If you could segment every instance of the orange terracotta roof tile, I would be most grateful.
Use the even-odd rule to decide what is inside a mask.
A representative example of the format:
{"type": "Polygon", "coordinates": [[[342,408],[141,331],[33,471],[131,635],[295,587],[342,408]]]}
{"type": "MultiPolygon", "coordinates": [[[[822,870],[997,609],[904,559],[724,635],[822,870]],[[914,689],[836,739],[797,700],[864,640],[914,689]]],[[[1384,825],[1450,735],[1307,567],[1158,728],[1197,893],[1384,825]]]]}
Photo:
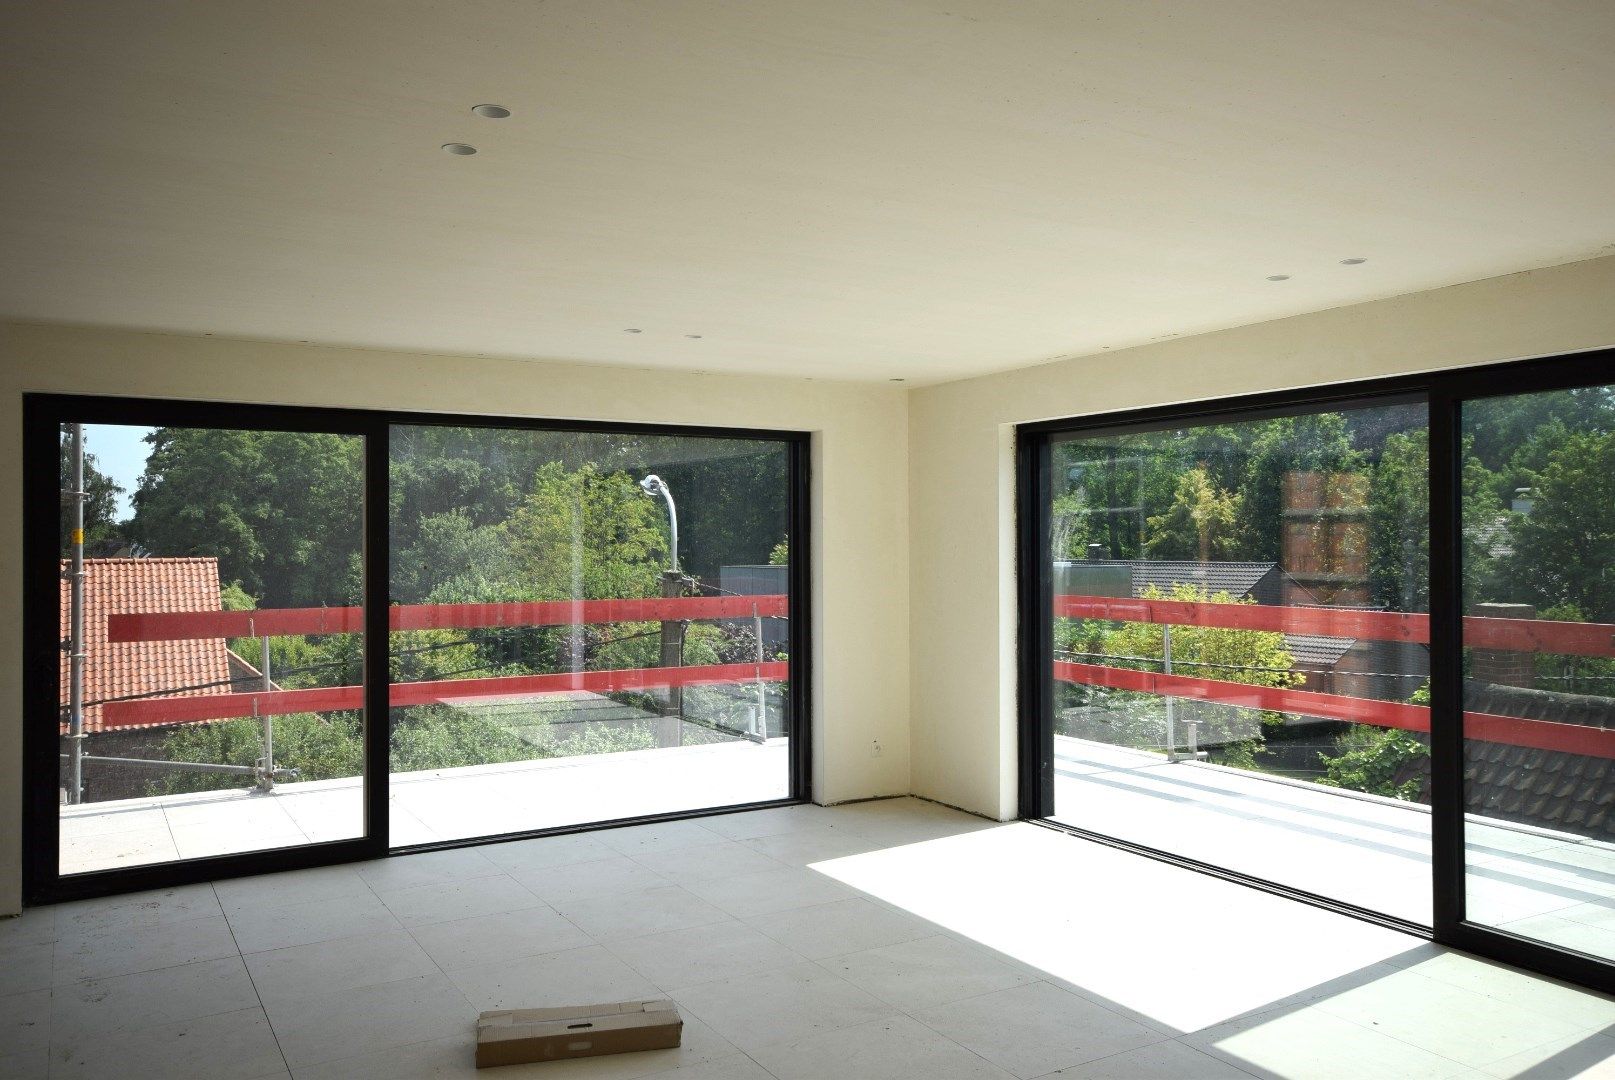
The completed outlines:
{"type": "MultiPolygon", "coordinates": [[[[89,703],[162,691],[179,698],[229,692],[230,671],[226,641],[221,639],[115,643],[107,642],[107,616],[114,614],[221,610],[217,559],[212,557],[85,559],[85,648],[84,700],[89,703]]],[[[60,592],[60,634],[64,643],[69,635],[70,599],[69,562],[63,559],[60,592]]],[[[70,667],[64,650],[60,667],[61,730],[66,731],[70,667]]],[[[102,708],[94,703],[85,707],[85,733],[102,731],[102,708]]]]}

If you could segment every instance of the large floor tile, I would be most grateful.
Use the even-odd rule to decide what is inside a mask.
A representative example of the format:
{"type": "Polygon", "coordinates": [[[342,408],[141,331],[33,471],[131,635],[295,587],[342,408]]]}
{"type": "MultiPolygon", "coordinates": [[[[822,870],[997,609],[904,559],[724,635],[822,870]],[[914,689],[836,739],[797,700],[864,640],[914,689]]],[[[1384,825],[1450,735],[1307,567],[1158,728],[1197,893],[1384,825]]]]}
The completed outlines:
{"type": "Polygon", "coordinates": [[[755,929],[735,921],[718,923],[608,943],[609,949],[658,986],[668,991],[710,981],[798,963],[804,958],[755,929]]]}
{"type": "Polygon", "coordinates": [[[835,1078],[874,1080],[1006,1080],[1012,1075],[911,1018],[899,1017],[823,1033],[790,1043],[776,1044],[751,1052],[751,1056],[779,1080],[829,1080],[835,1078]]]}
{"type": "Polygon", "coordinates": [[[604,941],[624,939],[725,921],[731,917],[720,908],[680,886],[669,886],[597,896],[575,900],[557,902],[556,910],[596,940],[604,941]]]}
{"type": "Polygon", "coordinates": [[[58,1043],[82,1043],[122,1032],[258,1007],[261,1001],[239,955],[114,977],[76,982],[57,988],[52,1005],[52,1039],[58,1043]]]}
{"type": "Polygon", "coordinates": [[[1043,981],[977,996],[917,1012],[915,1018],[1024,1080],[1166,1039],[1164,1035],[1078,995],[1043,981]]]}
{"type": "Polygon", "coordinates": [[[601,946],[588,947],[542,954],[514,960],[453,969],[448,976],[478,1011],[508,1008],[543,1007],[661,997],[661,991],[645,977],[601,946]]]}
{"type": "Polygon", "coordinates": [[[680,1009],[701,1019],[734,1045],[748,1051],[777,1042],[794,1041],[820,1032],[849,1027],[896,1015],[895,1008],[862,991],[813,963],[804,963],[686,987],[676,994],[680,1009]]]}
{"type": "Polygon", "coordinates": [[[429,975],[404,980],[303,996],[266,1005],[287,1062],[294,1071],[309,1065],[464,1033],[473,1027],[478,1011],[444,975],[429,975]]]}
{"type": "Polygon", "coordinates": [[[0,949],[23,945],[48,943],[56,939],[56,910],[51,907],[33,907],[15,915],[0,916],[0,949]]]}
{"type": "Polygon", "coordinates": [[[1306,1078],[1310,1080],[1366,1080],[1395,1077],[1399,1080],[1439,1080],[1466,1075],[1474,1071],[1462,1064],[1323,1011],[1307,1007],[1241,1018],[1186,1037],[1183,1042],[1259,1076],[1306,1078]]]}
{"type": "Polygon", "coordinates": [[[0,997],[0,1058],[13,1056],[49,1047],[52,1039],[52,991],[48,988],[0,997]]]}
{"type": "Polygon", "coordinates": [[[51,941],[0,946],[0,998],[51,987],[55,946],[51,941]]]}
{"type": "Polygon", "coordinates": [[[214,887],[226,915],[253,908],[335,900],[369,892],[369,885],[353,866],[329,866],[235,879],[216,883],[214,887]]]}
{"type": "Polygon", "coordinates": [[[428,852],[358,864],[355,869],[372,888],[381,891],[494,875],[504,872],[478,848],[462,848],[428,852]]]}
{"type": "Polygon", "coordinates": [[[99,979],[238,955],[238,949],[230,927],[221,915],[195,919],[64,936],[56,945],[53,979],[56,985],[63,986],[82,979],[99,979]]]}
{"type": "Polygon", "coordinates": [[[1317,1001],[1313,1007],[1471,1067],[1483,1066],[1551,1040],[1577,1034],[1586,1026],[1426,978],[1405,969],[1317,1001]]]}
{"type": "Polygon", "coordinates": [[[950,937],[940,935],[830,958],[819,963],[869,992],[906,1010],[922,1009],[1035,981],[1034,977],[992,957],[983,950],[969,946],[950,937]]]}
{"type": "Polygon", "coordinates": [[[601,896],[607,896],[671,884],[667,879],[634,859],[619,854],[607,858],[513,873],[513,877],[542,900],[554,905],[601,896]]]}
{"type": "Polygon", "coordinates": [[[492,863],[509,873],[546,869],[550,867],[601,860],[618,856],[618,852],[608,847],[593,835],[580,833],[553,836],[489,845],[480,849],[483,855],[492,863]]]}
{"type": "Polygon", "coordinates": [[[1062,1080],[1247,1080],[1252,1074],[1178,1041],[1169,1041],[1152,1044],[1048,1074],[1047,1080],[1058,1077],[1062,1080]]]}
{"type": "Polygon", "coordinates": [[[1587,1027],[1615,1027],[1615,997],[1596,993],[1498,963],[1447,950],[1439,950],[1406,968],[1415,974],[1464,989],[1507,1004],[1587,1027]]]}
{"type": "Polygon", "coordinates": [[[1583,1033],[1578,1035],[1554,1040],[1487,1065],[1480,1071],[1488,1076],[1508,1080],[1610,1080],[1615,1077],[1615,1038],[1608,1034],[1583,1033]]]}
{"type": "Polygon", "coordinates": [[[725,839],[717,833],[707,829],[699,819],[661,822],[599,831],[596,835],[603,844],[624,855],[646,855],[706,844],[725,839]]]}
{"type": "Polygon", "coordinates": [[[0,1080],[47,1080],[49,1074],[50,1052],[46,1049],[37,1049],[13,1054],[0,1054],[0,1080]]]}
{"type": "Polygon", "coordinates": [[[723,840],[718,842],[630,856],[636,861],[676,883],[686,883],[784,869],[785,865],[750,847],[732,840],[723,840]]]}
{"type": "Polygon", "coordinates": [[[760,915],[851,898],[856,894],[833,879],[809,869],[794,866],[727,877],[704,879],[690,882],[687,887],[693,892],[735,916],[760,915]]]}
{"type": "Polygon", "coordinates": [[[223,914],[213,884],[197,884],[60,904],[53,907],[57,937],[65,937],[108,930],[137,928],[172,922],[180,922],[223,914]]]}
{"type": "Polygon", "coordinates": [[[856,896],[848,899],[785,910],[742,919],[767,935],[810,959],[820,959],[900,943],[934,935],[936,927],[883,905],[856,896]]]}
{"type": "Polygon", "coordinates": [[[413,927],[410,932],[436,963],[445,971],[586,946],[594,940],[547,905],[512,911],[413,927]]]}
{"type": "Polygon", "coordinates": [[[326,900],[248,908],[229,915],[230,925],[243,953],[262,952],[364,934],[401,929],[399,921],[375,894],[368,893],[347,895],[326,900]]]}
{"type": "Polygon", "coordinates": [[[405,928],[543,906],[543,902],[509,876],[501,875],[416,886],[398,890],[382,891],[376,893],[405,928]]]}
{"type": "Polygon", "coordinates": [[[393,930],[247,954],[244,959],[263,1004],[271,1005],[309,995],[322,994],[439,973],[436,964],[407,931],[393,930]]]}
{"type": "Polygon", "coordinates": [[[50,1076],[63,1080],[117,1077],[160,1077],[164,1080],[254,1080],[284,1072],[284,1064],[274,1036],[262,1010],[253,1008],[127,1031],[81,1043],[69,1044],[53,1051],[50,1076]]]}

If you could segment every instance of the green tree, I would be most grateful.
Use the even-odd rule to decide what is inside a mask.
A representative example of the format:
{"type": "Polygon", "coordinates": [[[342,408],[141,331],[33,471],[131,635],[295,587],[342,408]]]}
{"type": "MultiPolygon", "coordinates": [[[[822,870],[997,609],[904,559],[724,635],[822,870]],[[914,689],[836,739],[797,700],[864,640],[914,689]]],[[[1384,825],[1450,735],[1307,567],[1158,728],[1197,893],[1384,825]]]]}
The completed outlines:
{"type": "Polygon", "coordinates": [[[1542,608],[1569,604],[1595,622],[1615,621],[1615,433],[1599,434],[1576,431],[1550,455],[1537,485],[1532,513],[1513,517],[1511,523],[1514,551],[1506,573],[1521,594],[1542,608]]]}
{"type": "Polygon", "coordinates": [[[1149,559],[1205,560],[1230,558],[1236,543],[1235,527],[1243,505],[1242,496],[1218,487],[1205,465],[1199,465],[1179,475],[1172,504],[1166,512],[1148,519],[1144,553],[1149,559]]]}
{"type": "MultiPolygon", "coordinates": [[[[87,545],[117,536],[118,528],[114,518],[118,497],[125,489],[97,469],[95,455],[86,453],[84,457],[84,489],[88,497],[84,504],[84,540],[87,545]]],[[[71,491],[74,475],[70,436],[64,427],[60,441],[60,481],[63,491],[71,491]]],[[[68,557],[72,551],[73,505],[70,499],[63,499],[61,506],[60,540],[62,557],[68,557]]]]}
{"type": "Polygon", "coordinates": [[[152,448],[134,502],[131,535],[154,556],[213,556],[219,559],[221,581],[237,581],[265,607],[337,605],[358,601],[361,539],[362,442],[357,437],[322,433],[242,431],[198,428],[158,428],[146,437],[152,448]]]}
{"type": "MultiPolygon", "coordinates": [[[[1371,599],[1393,611],[1427,611],[1429,607],[1429,454],[1428,429],[1422,428],[1388,436],[1378,461],[1372,467],[1369,488],[1369,570],[1371,599]]],[[[1489,545],[1495,523],[1504,513],[1495,491],[1495,477],[1470,451],[1468,438],[1464,439],[1461,501],[1463,522],[1463,566],[1466,595],[1473,597],[1485,591],[1496,570],[1489,545]]]]}
{"type": "MultiPolygon", "coordinates": [[[[1293,670],[1293,658],[1282,633],[1175,624],[1171,629],[1174,674],[1281,689],[1299,685],[1305,678],[1293,670]]],[[[1057,620],[1056,645],[1059,654],[1078,661],[1136,670],[1159,671],[1164,668],[1165,626],[1139,622],[1113,624],[1098,620],[1057,620]]],[[[1162,727],[1162,700],[1155,695],[1070,685],[1065,691],[1066,704],[1101,704],[1111,715],[1111,740],[1142,748],[1159,746],[1162,727]]],[[[1263,744],[1260,728],[1282,723],[1282,714],[1263,710],[1255,727],[1247,721],[1249,710],[1194,703],[1195,714],[1208,721],[1199,738],[1203,747],[1212,747],[1220,763],[1256,769],[1256,756],[1263,744]]],[[[1151,586],[1141,598],[1205,603],[1255,603],[1188,583],[1176,585],[1168,595],[1151,586]]]]}

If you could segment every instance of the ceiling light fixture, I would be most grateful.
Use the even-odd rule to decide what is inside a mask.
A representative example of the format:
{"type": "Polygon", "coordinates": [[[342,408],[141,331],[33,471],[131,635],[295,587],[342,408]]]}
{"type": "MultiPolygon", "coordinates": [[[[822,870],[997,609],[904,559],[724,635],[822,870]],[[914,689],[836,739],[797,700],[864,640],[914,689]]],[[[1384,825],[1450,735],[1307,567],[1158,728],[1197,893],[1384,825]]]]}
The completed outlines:
{"type": "Polygon", "coordinates": [[[689,339],[697,340],[701,339],[703,335],[697,334],[686,334],[685,337],[689,339]]]}
{"type": "Polygon", "coordinates": [[[480,104],[470,109],[474,114],[481,117],[493,119],[502,119],[511,116],[511,111],[507,108],[494,104],[480,104]]]}
{"type": "Polygon", "coordinates": [[[1285,281],[1290,279],[1290,275],[1284,274],[1279,274],[1277,275],[1271,275],[1266,278],[1266,280],[1273,282],[1285,281]]]}
{"type": "Polygon", "coordinates": [[[1366,258],[1360,257],[1352,257],[1340,260],[1340,264],[1349,266],[1362,264],[1367,261],[1366,258]]]}
{"type": "Polygon", "coordinates": [[[469,156],[478,153],[477,148],[468,144],[451,142],[442,145],[441,149],[446,153],[457,156],[469,156]]]}
{"type": "Polygon", "coordinates": [[[622,332],[633,334],[637,334],[642,333],[642,330],[639,328],[627,328],[622,332]]]}

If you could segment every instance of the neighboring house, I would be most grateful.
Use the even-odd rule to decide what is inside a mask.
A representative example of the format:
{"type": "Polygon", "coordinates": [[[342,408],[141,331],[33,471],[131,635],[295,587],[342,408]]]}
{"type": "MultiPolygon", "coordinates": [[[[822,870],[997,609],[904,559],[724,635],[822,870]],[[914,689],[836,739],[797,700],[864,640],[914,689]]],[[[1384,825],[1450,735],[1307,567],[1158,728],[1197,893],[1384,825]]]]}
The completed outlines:
{"type": "MultiPolygon", "coordinates": [[[[1466,739],[1464,749],[1464,806],[1468,813],[1615,842],[1615,760],[1604,758],[1466,739]]],[[[1465,708],[1470,711],[1610,729],[1615,727],[1615,698],[1553,692],[1469,680],[1465,682],[1465,708]]],[[[1395,778],[1397,783],[1416,778],[1421,784],[1418,801],[1429,804],[1429,757],[1422,757],[1395,778]]]]}
{"type": "MultiPolygon", "coordinates": [[[[90,736],[86,748],[89,754],[138,757],[155,742],[151,733],[171,725],[153,725],[104,731],[102,701],[146,695],[188,697],[220,694],[251,686],[263,677],[254,667],[228,649],[224,638],[123,643],[107,641],[107,617],[116,614],[221,610],[217,558],[192,558],[86,559],[84,563],[84,647],[84,732],[90,736]]],[[[109,766],[95,766],[87,775],[87,796],[96,800],[112,797],[109,786],[124,794],[129,785],[112,777],[109,766]]],[[[64,645],[69,637],[70,599],[69,562],[63,559],[60,592],[60,635],[64,645]]],[[[64,649],[59,675],[60,731],[69,732],[69,667],[64,649]]]]}

